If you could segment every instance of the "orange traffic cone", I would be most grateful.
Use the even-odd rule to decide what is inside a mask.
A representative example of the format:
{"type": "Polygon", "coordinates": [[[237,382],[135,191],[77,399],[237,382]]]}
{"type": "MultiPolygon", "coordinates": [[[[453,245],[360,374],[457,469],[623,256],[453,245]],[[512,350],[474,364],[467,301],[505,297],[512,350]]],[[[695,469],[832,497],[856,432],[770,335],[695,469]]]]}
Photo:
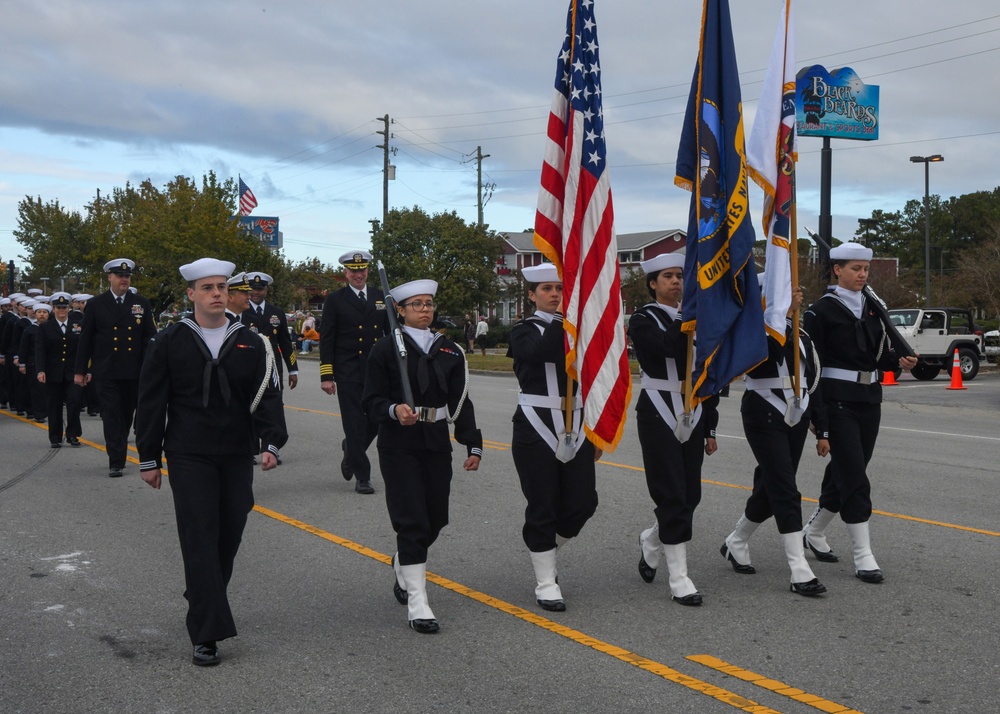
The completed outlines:
{"type": "Polygon", "coordinates": [[[898,383],[895,378],[894,371],[892,370],[885,370],[883,373],[883,378],[881,382],[881,386],[898,386],[898,383]]]}
{"type": "Polygon", "coordinates": [[[959,350],[956,348],[954,352],[953,364],[951,372],[951,381],[950,386],[946,389],[953,390],[963,390],[968,389],[963,386],[963,382],[960,363],[959,350]]]}

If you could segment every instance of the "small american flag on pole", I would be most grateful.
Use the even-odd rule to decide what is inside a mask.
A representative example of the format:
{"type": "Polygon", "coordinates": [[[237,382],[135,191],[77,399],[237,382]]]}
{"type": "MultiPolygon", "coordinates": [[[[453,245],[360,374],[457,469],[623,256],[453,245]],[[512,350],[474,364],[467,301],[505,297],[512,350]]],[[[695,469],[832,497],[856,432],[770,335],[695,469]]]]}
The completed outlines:
{"type": "Polygon", "coordinates": [[[597,31],[592,0],[571,0],[564,43],[558,59],[535,222],[534,244],[559,270],[562,277],[567,349],[566,360],[567,373],[579,382],[583,399],[585,433],[593,444],[606,451],[613,451],[620,440],[631,395],[631,384],[622,311],[616,239],[604,133],[597,31]]]}
{"type": "Polygon", "coordinates": [[[240,216],[248,216],[258,204],[257,200],[249,187],[239,177],[239,202],[240,216]]]}

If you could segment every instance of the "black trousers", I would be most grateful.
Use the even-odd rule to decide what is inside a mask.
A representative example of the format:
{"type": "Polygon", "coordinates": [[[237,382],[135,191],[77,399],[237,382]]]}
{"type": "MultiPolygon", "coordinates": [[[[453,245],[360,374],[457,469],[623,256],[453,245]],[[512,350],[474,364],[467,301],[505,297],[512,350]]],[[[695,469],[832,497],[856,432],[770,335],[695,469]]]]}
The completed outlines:
{"type": "Polygon", "coordinates": [[[849,524],[867,522],[872,513],[871,487],[866,468],[873,454],[880,424],[881,405],[856,402],[843,402],[827,401],[831,455],[831,460],[824,472],[819,503],[821,507],[835,513],[839,512],[844,522],[849,524]]]}
{"type": "Polygon", "coordinates": [[[789,427],[784,420],[784,415],[769,407],[757,409],[743,409],[742,416],[745,435],[757,461],[753,476],[753,492],[746,502],[745,515],[750,521],[761,523],[774,515],[779,534],[794,533],[802,530],[801,495],[796,486],[796,473],[809,429],[808,419],[804,418],[794,427],[789,427]]]}
{"type": "Polygon", "coordinates": [[[138,380],[119,380],[108,378],[101,378],[98,382],[103,422],[103,429],[110,468],[125,468],[129,435],[132,428],[138,397],[138,380]]]}
{"type": "Polygon", "coordinates": [[[169,481],[173,498],[185,574],[185,596],[189,605],[186,622],[192,644],[222,640],[237,634],[227,595],[227,588],[248,515],[254,504],[252,455],[201,455],[168,453],[169,481]]]}
{"type": "Polygon", "coordinates": [[[532,427],[515,423],[511,451],[523,494],[527,500],[522,537],[530,552],[546,552],[556,548],[556,534],[569,539],[577,536],[585,524],[595,514],[598,503],[593,445],[588,441],[582,445],[576,456],[568,463],[560,462],[548,445],[540,440],[532,427]]]}
{"type": "Polygon", "coordinates": [[[4,364],[0,366],[0,405],[8,405],[10,401],[10,384],[11,380],[6,355],[2,355],[4,358],[4,364]]]}
{"type": "Polygon", "coordinates": [[[74,383],[71,378],[60,381],[47,381],[45,385],[48,402],[48,431],[50,443],[61,443],[64,433],[63,404],[66,408],[65,435],[66,439],[82,436],[82,430],[80,416],[80,404],[81,388],[74,383]]]}
{"type": "Polygon", "coordinates": [[[30,405],[27,409],[28,415],[37,420],[42,420],[47,417],[48,409],[48,405],[47,392],[44,384],[38,381],[34,365],[29,365],[24,376],[28,392],[28,404],[30,405]]]}
{"type": "Polygon", "coordinates": [[[426,563],[428,550],[448,522],[450,487],[452,475],[452,453],[420,450],[389,449],[380,447],[378,451],[380,468],[383,476],[387,506],[392,526],[397,536],[398,563],[402,565],[426,563]]]}
{"type": "Polygon", "coordinates": [[[371,464],[366,452],[378,433],[378,424],[369,418],[362,407],[363,383],[345,381],[336,383],[342,423],[346,441],[345,458],[346,464],[358,481],[369,481],[371,474],[371,464]]]}
{"type": "Polygon", "coordinates": [[[658,413],[637,412],[637,425],[648,489],[655,506],[654,512],[658,523],[660,541],[665,544],[679,544],[691,541],[693,529],[693,514],[701,498],[701,471],[704,458],[704,432],[702,421],[697,424],[689,440],[681,444],[658,413]]]}
{"type": "Polygon", "coordinates": [[[82,388],[81,406],[85,406],[89,415],[96,415],[100,413],[101,409],[100,404],[99,393],[96,379],[92,377],[91,381],[82,388]]]}

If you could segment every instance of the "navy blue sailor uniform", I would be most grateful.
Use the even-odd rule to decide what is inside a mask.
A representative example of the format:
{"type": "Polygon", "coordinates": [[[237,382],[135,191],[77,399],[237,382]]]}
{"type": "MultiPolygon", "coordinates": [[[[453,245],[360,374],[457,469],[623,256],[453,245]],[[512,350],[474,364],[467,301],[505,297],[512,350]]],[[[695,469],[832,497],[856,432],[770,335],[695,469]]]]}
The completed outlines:
{"type": "Polygon", "coordinates": [[[40,327],[35,344],[37,371],[45,373],[45,390],[47,394],[48,435],[51,445],[60,444],[64,436],[69,443],[82,435],[80,412],[82,389],[74,383],[74,372],[77,348],[82,330],[81,322],[70,314],[65,323],[60,323],[54,315],[40,327]],[[66,421],[63,420],[63,404],[66,408],[66,421]]]}
{"type": "Polygon", "coordinates": [[[27,414],[38,422],[44,421],[48,412],[45,387],[38,381],[37,376],[39,369],[36,357],[36,346],[39,328],[38,323],[29,320],[22,333],[18,353],[18,359],[20,366],[26,367],[23,376],[26,392],[27,414]]]}
{"type": "Polygon", "coordinates": [[[426,353],[403,328],[403,339],[408,350],[407,371],[416,405],[433,413],[435,421],[420,421],[410,426],[402,426],[390,413],[391,406],[405,402],[393,340],[381,340],[372,348],[367,364],[363,403],[366,413],[379,424],[377,446],[390,520],[397,536],[398,564],[404,566],[426,563],[428,550],[448,522],[448,505],[452,475],[452,449],[448,423],[454,419],[454,439],[466,448],[468,456],[482,456],[482,435],[476,424],[473,404],[467,393],[468,379],[464,351],[440,333],[435,333],[426,353]]]}
{"type": "Polygon", "coordinates": [[[90,373],[97,384],[104,434],[110,470],[123,469],[126,463],[128,440],[133,424],[138,396],[138,384],[147,344],[157,331],[148,299],[127,290],[119,303],[113,291],[109,290],[88,301],[77,351],[74,373],[78,375],[90,373]]]}
{"type": "Polygon", "coordinates": [[[21,416],[31,411],[31,399],[29,389],[29,383],[26,375],[21,373],[19,367],[21,361],[20,354],[21,342],[25,329],[32,323],[28,317],[19,316],[10,325],[6,337],[8,344],[6,361],[10,368],[11,383],[10,392],[12,410],[21,416]]]}
{"type": "Polygon", "coordinates": [[[3,357],[3,363],[0,367],[0,408],[7,408],[11,400],[11,394],[12,378],[10,372],[11,365],[7,362],[8,339],[9,331],[16,319],[15,315],[10,311],[0,311],[0,357],[3,357]]]}
{"type": "Polygon", "coordinates": [[[658,303],[648,303],[634,313],[630,319],[628,329],[641,370],[641,392],[636,404],[637,426],[648,489],[655,506],[659,541],[664,544],[680,544],[692,540],[693,514],[701,499],[701,476],[706,438],[714,438],[718,419],[716,396],[696,406],[693,412],[694,428],[688,440],[681,444],[674,433],[678,417],[684,412],[684,399],[681,391],[686,368],[688,336],[682,333],[680,315],[675,319],[658,303]]]}
{"type": "Polygon", "coordinates": [[[819,503],[821,509],[840,514],[846,524],[868,522],[872,509],[870,480],[866,470],[873,453],[880,425],[882,391],[877,371],[896,369],[899,364],[898,355],[892,350],[884,326],[868,303],[868,297],[863,298],[861,318],[857,317],[834,290],[826,293],[804,312],[803,326],[811,337],[822,364],[821,387],[827,412],[831,460],[825,469],[819,503]]]}
{"type": "Polygon", "coordinates": [[[556,458],[557,445],[566,436],[565,401],[567,381],[564,340],[563,317],[558,313],[546,320],[547,315],[536,313],[516,323],[511,332],[509,355],[514,360],[513,367],[519,384],[518,405],[513,417],[512,455],[523,493],[527,501],[522,537],[530,552],[536,553],[550,551],[557,546],[557,536],[566,539],[576,537],[595,512],[598,504],[593,446],[582,432],[582,403],[575,380],[571,429],[575,440],[575,455],[565,463],[556,458]]]}
{"type": "Polygon", "coordinates": [[[242,323],[270,341],[275,356],[279,382],[283,385],[283,367],[287,367],[288,374],[297,373],[296,356],[288,330],[287,319],[284,312],[265,300],[259,305],[251,302],[249,308],[242,313],[239,318],[242,323]]]}
{"type": "Polygon", "coordinates": [[[373,347],[389,330],[383,291],[366,286],[363,302],[353,287],[346,286],[326,296],[320,327],[320,383],[335,381],[344,435],[344,458],[342,464],[342,475],[349,481],[353,475],[360,482],[370,481],[371,465],[366,452],[378,433],[378,424],[366,415],[362,403],[365,384],[366,364],[373,347]]]}
{"type": "Polygon", "coordinates": [[[248,515],[253,506],[253,459],[261,442],[274,454],[287,442],[279,384],[267,341],[238,323],[229,322],[217,359],[213,357],[196,321],[186,318],[157,334],[150,342],[140,381],[136,441],[142,471],[162,467],[165,452],[185,572],[185,596],[188,601],[187,628],[193,644],[222,640],[237,634],[226,592],[248,515]]]}
{"type": "Polygon", "coordinates": [[[795,352],[792,324],[789,318],[786,322],[785,346],[769,334],[767,338],[768,358],[744,376],[746,389],[741,404],[741,413],[745,435],[757,462],[753,475],[753,492],[747,499],[744,512],[747,519],[758,524],[773,516],[780,534],[796,533],[802,531],[801,495],[796,484],[796,473],[811,423],[815,427],[818,440],[828,438],[825,406],[820,388],[820,363],[808,333],[800,330],[799,351],[799,374],[801,419],[792,427],[785,422],[785,415],[795,396],[791,374],[795,352]]]}

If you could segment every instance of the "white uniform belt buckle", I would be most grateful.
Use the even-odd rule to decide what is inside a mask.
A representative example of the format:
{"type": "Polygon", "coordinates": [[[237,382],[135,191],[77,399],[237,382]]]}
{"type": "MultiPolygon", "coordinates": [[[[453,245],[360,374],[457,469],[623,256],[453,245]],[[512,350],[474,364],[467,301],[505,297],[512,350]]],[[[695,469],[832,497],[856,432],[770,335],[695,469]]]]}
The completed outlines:
{"type": "Polygon", "coordinates": [[[438,408],[428,407],[416,407],[415,412],[416,410],[418,421],[433,423],[439,419],[439,414],[442,410],[438,408]]]}

